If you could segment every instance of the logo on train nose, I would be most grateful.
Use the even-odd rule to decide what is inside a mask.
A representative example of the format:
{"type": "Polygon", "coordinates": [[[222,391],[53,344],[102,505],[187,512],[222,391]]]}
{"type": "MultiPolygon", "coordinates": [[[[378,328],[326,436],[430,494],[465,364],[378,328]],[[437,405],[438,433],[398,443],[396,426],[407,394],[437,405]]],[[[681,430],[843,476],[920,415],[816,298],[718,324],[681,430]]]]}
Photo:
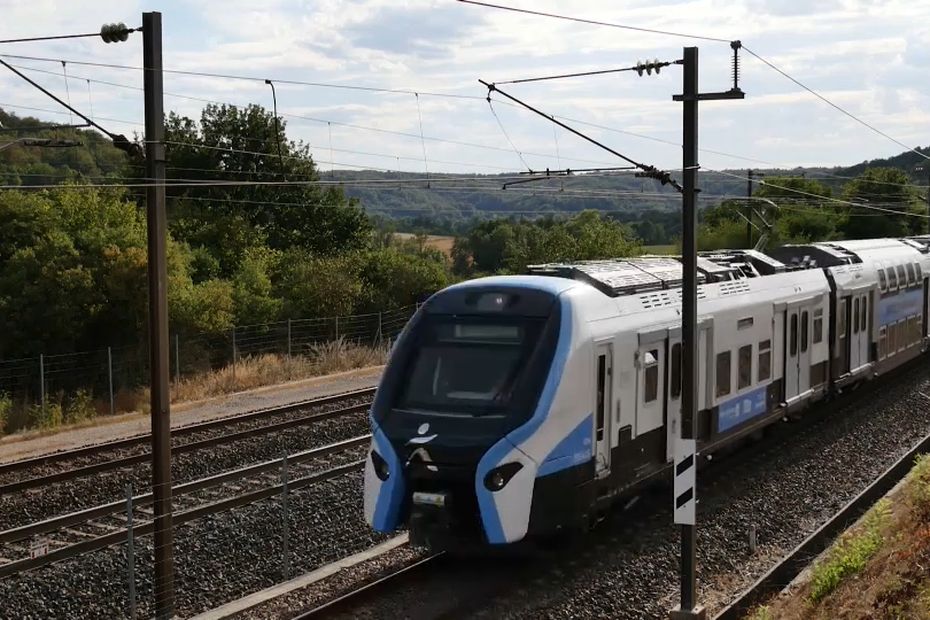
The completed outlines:
{"type": "Polygon", "coordinates": [[[436,433],[427,436],[425,435],[430,429],[429,423],[423,423],[416,429],[419,436],[411,438],[407,443],[407,445],[412,445],[410,444],[419,445],[426,444],[434,439],[438,436],[436,433]]]}

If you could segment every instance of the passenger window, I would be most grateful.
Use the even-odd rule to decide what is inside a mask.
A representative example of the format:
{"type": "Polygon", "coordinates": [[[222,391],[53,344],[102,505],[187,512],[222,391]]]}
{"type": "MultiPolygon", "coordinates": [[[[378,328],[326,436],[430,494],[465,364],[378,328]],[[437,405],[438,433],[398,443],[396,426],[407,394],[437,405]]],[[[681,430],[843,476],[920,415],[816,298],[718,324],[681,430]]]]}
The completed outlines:
{"type": "Polygon", "coordinates": [[[761,382],[770,378],[771,374],[771,340],[766,340],[759,343],[758,368],[758,381],[761,382]]]}
{"type": "Polygon", "coordinates": [[[796,356],[798,352],[798,318],[797,314],[791,314],[790,333],[790,356],[796,356]]]}
{"type": "Polygon", "coordinates": [[[644,394],[644,402],[649,403],[657,400],[658,390],[658,380],[659,376],[658,359],[658,350],[652,350],[646,353],[645,360],[646,364],[644,394]]]}
{"type": "Polygon", "coordinates": [[[868,323],[869,311],[869,297],[865,296],[862,297],[861,314],[860,331],[863,332],[867,331],[868,323]]]}
{"type": "Polygon", "coordinates": [[[670,395],[673,399],[681,396],[681,367],[682,347],[681,343],[677,343],[672,346],[670,363],[671,367],[671,380],[670,395]]]}
{"type": "Polygon", "coordinates": [[[922,269],[919,263],[918,262],[915,266],[916,276],[918,283],[922,280],[922,269]]]}
{"type": "Polygon", "coordinates": [[[914,266],[911,262],[906,265],[907,279],[908,285],[911,286],[915,284],[916,280],[914,266]]]}
{"type": "Polygon", "coordinates": [[[731,390],[731,351],[726,351],[718,354],[716,362],[716,396],[719,397],[729,394],[731,390]]]}
{"type": "Polygon", "coordinates": [[[904,267],[901,264],[896,267],[897,270],[898,282],[899,287],[902,288],[906,287],[906,276],[904,267]]]}
{"type": "Polygon", "coordinates": [[[884,270],[880,268],[877,270],[879,282],[879,287],[882,292],[886,291],[887,287],[887,281],[884,270]]]}
{"type": "Polygon", "coordinates": [[[860,311],[860,300],[857,296],[853,302],[852,333],[858,333],[859,329],[860,317],[859,315],[860,311]]]}
{"type": "Polygon", "coordinates": [[[818,343],[822,341],[823,337],[823,308],[814,311],[813,332],[813,343],[818,343]]]}
{"type": "Polygon", "coordinates": [[[742,390],[752,384],[752,345],[745,345],[738,350],[738,390],[742,390]]]}
{"type": "Polygon", "coordinates": [[[889,267],[887,270],[887,275],[890,289],[893,290],[897,288],[897,278],[894,267],[889,267]]]}
{"type": "Polygon", "coordinates": [[[805,353],[808,349],[809,323],[809,313],[806,311],[801,314],[801,351],[805,353]]]}

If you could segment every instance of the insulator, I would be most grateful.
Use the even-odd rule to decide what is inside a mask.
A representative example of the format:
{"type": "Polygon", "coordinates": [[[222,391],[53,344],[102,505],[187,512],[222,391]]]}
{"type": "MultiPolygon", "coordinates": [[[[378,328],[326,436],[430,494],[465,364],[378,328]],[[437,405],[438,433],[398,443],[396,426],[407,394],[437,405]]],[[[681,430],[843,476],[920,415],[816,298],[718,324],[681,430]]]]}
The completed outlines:
{"type": "Polygon", "coordinates": [[[111,24],[105,24],[101,27],[100,36],[105,43],[109,43],[126,41],[128,38],[129,30],[123,22],[119,23],[111,24]]]}
{"type": "Polygon", "coordinates": [[[645,67],[644,63],[641,61],[637,61],[636,68],[636,70],[639,76],[642,76],[644,71],[645,67]]]}

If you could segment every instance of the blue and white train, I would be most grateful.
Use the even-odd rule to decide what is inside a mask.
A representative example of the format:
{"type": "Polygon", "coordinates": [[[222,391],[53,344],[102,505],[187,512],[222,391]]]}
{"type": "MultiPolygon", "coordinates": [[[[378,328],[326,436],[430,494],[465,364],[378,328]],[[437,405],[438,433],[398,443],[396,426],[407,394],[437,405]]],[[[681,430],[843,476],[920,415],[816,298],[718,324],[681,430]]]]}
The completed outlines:
{"type": "MultiPolygon", "coordinates": [[[[476,543],[505,544],[589,524],[616,498],[669,469],[677,430],[681,399],[680,262],[667,256],[535,266],[528,275],[476,279],[439,291],[424,304],[397,340],[371,409],[372,442],[365,469],[365,517],[373,528],[386,533],[407,526],[414,541],[437,547],[476,543]]],[[[699,452],[705,455],[858,382],[869,380],[923,353],[928,343],[930,236],[785,246],[765,254],[751,250],[704,253],[699,258],[698,415],[695,426],[699,452]]]]}

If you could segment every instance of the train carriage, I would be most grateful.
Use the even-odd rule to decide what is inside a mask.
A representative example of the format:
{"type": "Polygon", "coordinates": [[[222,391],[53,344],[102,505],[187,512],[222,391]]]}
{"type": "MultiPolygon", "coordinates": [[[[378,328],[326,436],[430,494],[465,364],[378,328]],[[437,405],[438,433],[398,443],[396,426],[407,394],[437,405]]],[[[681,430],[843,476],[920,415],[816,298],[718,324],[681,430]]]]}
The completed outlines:
{"type": "MultiPolygon", "coordinates": [[[[435,547],[480,543],[504,544],[589,524],[614,499],[669,469],[681,405],[680,261],[667,257],[636,258],[530,267],[530,275],[483,278],[456,285],[435,294],[408,324],[392,352],[371,411],[373,438],[365,473],[365,516],[374,529],[389,532],[406,525],[415,541],[435,547]]],[[[875,378],[925,351],[928,338],[928,238],[840,242],[782,247],[765,254],[749,250],[706,253],[699,257],[697,438],[700,451],[707,454],[853,384],[875,378]]]]}

